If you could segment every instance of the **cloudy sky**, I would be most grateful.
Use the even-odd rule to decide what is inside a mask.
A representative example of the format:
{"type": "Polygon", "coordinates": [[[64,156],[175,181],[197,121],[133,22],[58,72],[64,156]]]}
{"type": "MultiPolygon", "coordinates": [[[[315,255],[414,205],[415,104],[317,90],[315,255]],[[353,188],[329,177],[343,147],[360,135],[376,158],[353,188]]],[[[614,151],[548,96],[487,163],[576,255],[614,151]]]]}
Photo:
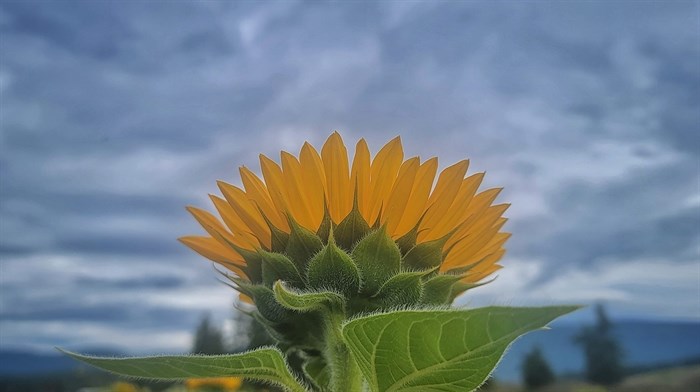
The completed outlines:
{"type": "Polygon", "coordinates": [[[348,145],[365,136],[374,152],[393,136],[402,135],[407,155],[438,156],[443,167],[463,158],[471,158],[471,172],[486,170],[486,186],[505,186],[499,200],[510,203],[508,229],[514,233],[497,281],[460,300],[465,304],[537,304],[606,302],[615,317],[700,320],[700,3],[696,1],[538,2],[353,2],[21,1],[1,0],[0,13],[0,349],[26,347],[38,349],[108,345],[135,352],[187,350],[197,319],[208,310],[221,322],[232,315],[233,292],[218,283],[210,265],[175,241],[179,236],[201,232],[183,208],[189,204],[209,207],[207,193],[217,193],[216,179],[239,183],[238,165],[258,169],[257,153],[276,156],[281,149],[297,152],[305,139],[319,146],[334,129],[340,130],[348,145]]]}

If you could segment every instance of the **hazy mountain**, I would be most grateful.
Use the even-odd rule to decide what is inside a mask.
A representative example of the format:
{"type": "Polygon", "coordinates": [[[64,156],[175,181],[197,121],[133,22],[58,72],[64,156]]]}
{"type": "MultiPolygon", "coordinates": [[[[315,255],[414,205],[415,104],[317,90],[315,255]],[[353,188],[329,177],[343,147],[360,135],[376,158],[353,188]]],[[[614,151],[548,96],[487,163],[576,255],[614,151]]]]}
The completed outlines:
{"type": "MultiPolygon", "coordinates": [[[[691,322],[621,321],[614,324],[615,334],[623,347],[625,366],[636,367],[675,362],[700,357],[700,323],[691,322]]],[[[499,365],[495,373],[497,379],[512,381],[519,381],[521,377],[521,366],[525,355],[537,344],[541,347],[545,358],[557,374],[578,373],[583,369],[584,359],[580,347],[574,344],[573,338],[581,329],[580,325],[555,325],[550,330],[534,332],[523,337],[512,345],[507,355],[499,365]]]]}

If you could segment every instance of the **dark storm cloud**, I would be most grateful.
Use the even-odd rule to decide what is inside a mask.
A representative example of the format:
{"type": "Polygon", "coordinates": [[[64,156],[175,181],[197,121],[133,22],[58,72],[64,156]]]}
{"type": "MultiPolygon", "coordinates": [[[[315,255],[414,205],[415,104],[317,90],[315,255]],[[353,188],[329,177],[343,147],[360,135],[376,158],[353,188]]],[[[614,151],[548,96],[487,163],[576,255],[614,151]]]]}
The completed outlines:
{"type": "Polygon", "coordinates": [[[486,186],[506,186],[501,200],[513,203],[507,228],[516,234],[509,243],[509,257],[544,263],[538,278],[557,280],[557,271],[630,265],[654,258],[677,264],[697,260],[698,183],[700,72],[697,27],[697,2],[641,3],[319,2],[55,2],[5,1],[0,4],[0,46],[7,55],[0,57],[0,257],[3,263],[1,310],[5,329],[16,341],[31,322],[48,321],[72,330],[30,339],[40,343],[100,330],[76,328],[87,322],[104,326],[119,318],[124,328],[165,325],[188,332],[196,322],[188,315],[177,322],[177,314],[228,305],[231,294],[215,285],[211,271],[174,240],[178,236],[202,232],[182,208],[188,204],[207,206],[206,193],[217,193],[215,179],[237,182],[236,166],[244,164],[256,170],[258,151],[275,157],[280,149],[298,150],[303,138],[319,145],[333,129],[341,129],[348,145],[365,136],[373,149],[400,133],[408,154],[439,155],[442,166],[466,157],[473,159],[470,171],[487,170],[486,186]],[[41,280],[41,297],[25,292],[40,271],[60,278],[41,280]],[[92,296],[112,301],[103,306],[75,300],[92,296]]]}

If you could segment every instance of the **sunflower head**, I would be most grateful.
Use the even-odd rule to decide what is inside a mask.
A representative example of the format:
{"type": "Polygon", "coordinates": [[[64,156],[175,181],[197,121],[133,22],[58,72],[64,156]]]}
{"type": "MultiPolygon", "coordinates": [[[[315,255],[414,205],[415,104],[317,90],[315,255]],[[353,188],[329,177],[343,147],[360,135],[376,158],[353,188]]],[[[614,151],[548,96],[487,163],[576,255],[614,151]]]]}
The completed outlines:
{"type": "Polygon", "coordinates": [[[483,172],[465,176],[470,162],[465,160],[449,166],[437,176],[437,157],[422,162],[417,156],[405,160],[400,138],[391,139],[372,159],[366,141],[359,139],[352,162],[339,133],[335,132],[328,139],[319,153],[308,142],[303,145],[298,157],[283,151],[279,163],[260,155],[262,179],[245,167],[240,168],[242,187],[218,182],[223,197],[211,195],[211,199],[221,219],[195,206],[188,209],[209,235],[179,238],[184,244],[226,269],[226,275],[245,300],[256,305],[255,315],[280,341],[313,346],[320,344],[312,315],[303,319],[280,299],[280,290],[302,293],[332,292],[340,298],[339,305],[344,316],[398,307],[419,307],[451,304],[458,295],[477,285],[501,267],[498,262],[505,252],[503,245],[511,234],[500,231],[507,219],[502,217],[509,204],[493,204],[501,188],[479,191],[483,172]]]}

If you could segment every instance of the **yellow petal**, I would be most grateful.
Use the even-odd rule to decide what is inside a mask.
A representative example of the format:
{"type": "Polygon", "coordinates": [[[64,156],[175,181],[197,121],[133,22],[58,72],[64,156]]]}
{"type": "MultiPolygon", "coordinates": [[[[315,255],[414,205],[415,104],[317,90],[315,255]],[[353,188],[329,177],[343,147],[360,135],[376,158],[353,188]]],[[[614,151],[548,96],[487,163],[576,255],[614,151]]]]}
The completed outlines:
{"type": "Polygon", "coordinates": [[[469,256],[464,250],[456,249],[451,249],[443,261],[444,266],[448,269],[457,266],[463,266],[470,265],[479,261],[501,249],[505,242],[510,238],[511,234],[504,232],[499,232],[491,236],[491,239],[477,252],[469,256]]]}
{"type": "Polygon", "coordinates": [[[271,236],[270,229],[257,208],[247,197],[246,193],[241,189],[237,187],[221,181],[216,181],[225,198],[237,214],[250,229],[250,230],[258,239],[261,245],[269,249],[271,242],[271,236]]]}
{"type": "Polygon", "coordinates": [[[370,154],[366,141],[364,139],[360,139],[356,146],[355,154],[352,166],[351,177],[351,183],[354,191],[352,195],[357,194],[358,207],[365,220],[369,221],[370,209],[370,154]]]}
{"type": "Polygon", "coordinates": [[[264,155],[260,154],[259,156],[261,168],[267,189],[271,199],[278,211],[283,212],[287,211],[288,198],[287,191],[285,186],[283,173],[281,168],[275,162],[264,155]]]}
{"type": "Polygon", "coordinates": [[[473,260],[473,256],[487,244],[496,234],[507,220],[504,218],[500,218],[494,226],[480,232],[473,233],[465,238],[465,240],[457,244],[451,249],[447,259],[442,262],[446,265],[451,266],[453,262],[462,265],[468,264],[473,260]]]}
{"type": "Polygon", "coordinates": [[[479,218],[484,214],[503,188],[493,188],[482,192],[473,197],[467,208],[467,209],[457,231],[446,243],[445,248],[449,248],[468,234],[470,229],[479,218]]]}
{"type": "Polygon", "coordinates": [[[511,236],[511,233],[503,232],[499,232],[478,252],[471,257],[472,260],[479,260],[493,253],[497,250],[500,249],[511,236]]]}
{"type": "Polygon", "coordinates": [[[453,202],[452,205],[436,225],[433,229],[430,235],[426,237],[425,241],[440,238],[461,225],[466,217],[469,206],[483,177],[483,173],[478,173],[463,180],[458,193],[453,202]]]}
{"type": "Polygon", "coordinates": [[[396,230],[405,211],[418,170],[420,166],[419,158],[415,157],[405,161],[399,169],[398,175],[383,212],[382,211],[381,224],[386,223],[389,234],[396,238],[397,231],[396,230]]]}
{"type": "Polygon", "coordinates": [[[327,140],[323,147],[321,152],[326,178],[328,207],[332,220],[336,223],[340,223],[350,212],[352,208],[353,187],[350,184],[348,157],[347,150],[338,132],[334,132],[327,140]]]}
{"type": "Polygon", "coordinates": [[[395,230],[395,236],[400,237],[413,229],[424,212],[437,170],[438,162],[437,158],[433,157],[422,164],[419,168],[412,188],[410,197],[406,205],[405,211],[401,219],[400,223],[395,230]]]}
{"type": "Polygon", "coordinates": [[[223,245],[218,241],[211,237],[197,236],[188,236],[177,239],[181,242],[199,254],[217,263],[232,263],[241,267],[246,265],[242,257],[239,255],[232,249],[223,245]]]}
{"type": "Polygon", "coordinates": [[[368,221],[371,224],[375,222],[382,208],[387,208],[388,198],[403,160],[403,152],[400,137],[396,137],[389,142],[378,152],[371,165],[370,181],[372,190],[368,221]]]}
{"type": "Polygon", "coordinates": [[[312,231],[316,231],[322,219],[322,215],[317,221],[308,203],[304,190],[305,185],[302,178],[301,165],[295,156],[283,151],[281,157],[284,183],[286,187],[288,195],[288,210],[299,224],[312,231]]]}
{"type": "MultiPolygon", "coordinates": [[[[187,211],[191,213],[198,222],[211,236],[215,238],[217,237],[224,238],[228,241],[232,242],[236,241],[233,235],[219,222],[217,218],[210,213],[202,209],[191,206],[186,207],[187,211]]],[[[222,245],[226,246],[225,240],[222,245]]]]}
{"type": "Polygon", "coordinates": [[[260,243],[250,229],[236,213],[227,201],[211,194],[210,197],[224,222],[233,235],[233,243],[237,246],[248,249],[253,250],[260,247],[260,243]]]}
{"type": "Polygon", "coordinates": [[[308,143],[308,142],[303,145],[300,154],[300,162],[303,185],[302,190],[310,213],[311,213],[314,231],[319,227],[324,215],[325,211],[324,207],[326,191],[326,185],[325,174],[322,161],[316,150],[308,143]]]}
{"type": "Polygon", "coordinates": [[[239,295],[239,299],[243,302],[251,305],[255,305],[255,304],[252,298],[247,295],[240,293],[239,295]]]}
{"type": "Polygon", "coordinates": [[[446,215],[449,209],[452,205],[459,191],[469,164],[469,160],[463,160],[447,168],[440,174],[435,188],[428,201],[428,209],[422,222],[420,227],[421,231],[418,236],[418,242],[424,242],[440,238],[447,234],[452,228],[445,230],[439,230],[439,223],[442,219],[446,219],[446,215]]]}
{"type": "Polygon", "coordinates": [[[502,268],[502,266],[498,264],[493,264],[483,271],[475,272],[466,275],[462,282],[469,283],[475,283],[480,281],[502,268]]]}
{"type": "Polygon", "coordinates": [[[487,208],[485,212],[470,226],[467,232],[470,234],[473,233],[479,233],[494,225],[494,224],[503,214],[511,205],[507,203],[492,206],[487,208]]]}
{"type": "Polygon", "coordinates": [[[472,268],[469,272],[472,273],[477,273],[489,270],[497,261],[501,259],[504,254],[505,254],[506,250],[502,248],[498,249],[498,250],[482,260],[472,268]]]}
{"type": "Polygon", "coordinates": [[[289,230],[288,223],[286,219],[275,206],[263,181],[250,170],[243,166],[239,170],[244,187],[247,195],[269,220],[276,227],[281,230],[287,231],[289,230]]]}

